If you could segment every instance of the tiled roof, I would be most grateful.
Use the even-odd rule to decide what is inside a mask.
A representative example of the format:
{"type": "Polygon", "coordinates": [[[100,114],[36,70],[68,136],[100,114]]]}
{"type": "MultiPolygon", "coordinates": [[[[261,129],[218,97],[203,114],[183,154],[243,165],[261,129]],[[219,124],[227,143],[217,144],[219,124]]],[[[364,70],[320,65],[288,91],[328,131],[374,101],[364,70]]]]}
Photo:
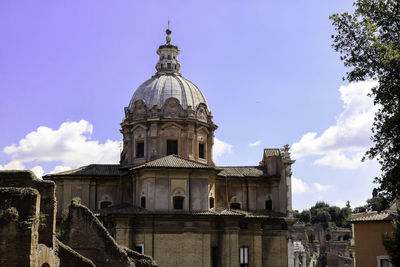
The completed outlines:
{"type": "Polygon", "coordinates": [[[234,216],[250,218],[260,218],[283,217],[285,215],[277,212],[269,211],[248,211],[231,209],[219,208],[215,208],[205,211],[197,211],[175,210],[156,211],[152,211],[127,203],[122,203],[105,208],[100,210],[100,215],[105,216],[113,214],[123,215],[132,214],[142,214],[153,215],[151,214],[160,215],[183,215],[206,216],[234,216]]]}
{"type": "Polygon", "coordinates": [[[44,177],[60,176],[116,176],[120,175],[120,165],[118,164],[92,164],[90,165],[85,166],[72,170],[70,170],[62,172],[50,174],[45,175],[44,177]]]}
{"type": "Polygon", "coordinates": [[[131,168],[133,170],[143,168],[173,168],[204,169],[214,169],[214,167],[201,163],[195,161],[182,158],[176,155],[169,155],[140,165],[135,167],[131,168]]]}
{"type": "Polygon", "coordinates": [[[274,149],[270,148],[272,149],[264,149],[264,154],[266,157],[271,156],[280,156],[280,150],[278,149],[274,149]]]}
{"type": "Polygon", "coordinates": [[[223,166],[225,167],[218,167],[218,169],[222,169],[222,171],[218,174],[219,176],[238,177],[264,177],[268,176],[264,168],[257,166],[231,166],[233,167],[227,166],[223,166]]]}
{"type": "Polygon", "coordinates": [[[371,212],[359,213],[353,214],[350,220],[352,222],[358,222],[377,221],[391,221],[395,219],[398,215],[398,214],[392,211],[385,211],[378,213],[377,211],[373,211],[371,212]]]}

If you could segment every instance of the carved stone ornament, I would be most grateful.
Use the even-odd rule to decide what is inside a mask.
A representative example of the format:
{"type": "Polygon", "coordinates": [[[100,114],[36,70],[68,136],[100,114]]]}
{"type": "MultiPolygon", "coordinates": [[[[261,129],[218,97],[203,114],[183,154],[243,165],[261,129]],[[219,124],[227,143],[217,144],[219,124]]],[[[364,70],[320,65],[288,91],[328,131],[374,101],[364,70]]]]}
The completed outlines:
{"type": "Polygon", "coordinates": [[[204,105],[200,105],[197,110],[197,114],[196,115],[198,120],[202,121],[207,122],[207,116],[206,107],[205,109],[204,105]]]}
{"type": "Polygon", "coordinates": [[[147,112],[147,108],[145,104],[142,100],[139,100],[135,102],[133,112],[133,118],[138,119],[144,118],[146,116],[147,112]]]}
{"type": "Polygon", "coordinates": [[[163,113],[164,117],[179,117],[179,115],[183,109],[176,98],[168,98],[165,102],[163,109],[163,113]]]}

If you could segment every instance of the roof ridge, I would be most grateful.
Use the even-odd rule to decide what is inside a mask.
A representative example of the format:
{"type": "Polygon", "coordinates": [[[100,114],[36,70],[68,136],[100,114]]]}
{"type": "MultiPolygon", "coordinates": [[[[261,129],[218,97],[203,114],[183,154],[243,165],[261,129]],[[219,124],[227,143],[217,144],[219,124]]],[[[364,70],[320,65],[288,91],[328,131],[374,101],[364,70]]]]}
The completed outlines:
{"type": "Polygon", "coordinates": [[[217,166],[217,168],[242,168],[257,167],[262,168],[262,166],[253,165],[251,166],[217,166]]]}

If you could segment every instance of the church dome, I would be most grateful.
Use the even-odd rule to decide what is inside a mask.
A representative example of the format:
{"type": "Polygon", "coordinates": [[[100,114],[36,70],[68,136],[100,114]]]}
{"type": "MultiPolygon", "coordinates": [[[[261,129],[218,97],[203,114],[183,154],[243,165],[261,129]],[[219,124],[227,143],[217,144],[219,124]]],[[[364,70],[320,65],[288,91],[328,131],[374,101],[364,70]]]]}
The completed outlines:
{"type": "Polygon", "coordinates": [[[177,58],[180,52],[177,46],[171,44],[170,29],[167,30],[166,44],[160,46],[156,53],[159,55],[159,60],[156,65],[157,72],[153,77],[146,81],[137,88],[129,104],[128,109],[131,113],[140,99],[145,104],[147,109],[149,110],[155,107],[161,109],[169,98],[173,98],[177,99],[182,108],[186,111],[189,107],[193,110],[196,110],[200,104],[204,104],[208,108],[205,98],[197,86],[182,76],[179,72],[181,66],[177,58]]]}
{"type": "Polygon", "coordinates": [[[172,97],[177,99],[184,110],[190,107],[194,110],[202,103],[207,105],[205,98],[197,86],[177,73],[173,73],[169,74],[157,74],[145,82],[137,88],[129,104],[128,108],[133,111],[135,102],[142,99],[147,108],[150,109],[157,105],[157,108],[162,108],[166,100],[172,97]]]}

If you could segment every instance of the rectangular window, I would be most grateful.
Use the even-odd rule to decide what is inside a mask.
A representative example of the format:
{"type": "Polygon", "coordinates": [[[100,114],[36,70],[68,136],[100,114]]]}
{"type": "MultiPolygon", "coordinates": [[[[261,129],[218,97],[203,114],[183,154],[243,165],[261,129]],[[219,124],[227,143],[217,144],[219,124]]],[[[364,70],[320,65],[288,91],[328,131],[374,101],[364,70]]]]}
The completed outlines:
{"type": "Polygon", "coordinates": [[[199,158],[203,158],[204,159],[205,157],[204,144],[200,143],[199,144],[199,158]]]}
{"type": "Polygon", "coordinates": [[[167,155],[175,155],[173,154],[177,155],[178,153],[178,141],[176,140],[167,140],[167,155]]]}
{"type": "Polygon", "coordinates": [[[183,209],[183,205],[184,197],[180,196],[177,196],[173,197],[173,205],[174,209],[178,209],[181,210],[183,209]]]}
{"type": "Polygon", "coordinates": [[[240,247],[240,251],[239,255],[240,259],[239,258],[240,262],[240,267],[248,267],[249,265],[249,248],[247,247],[240,247]]]}
{"type": "Polygon", "coordinates": [[[144,143],[143,141],[140,141],[136,142],[136,158],[144,158],[144,143]]]}
{"type": "Polygon", "coordinates": [[[146,197],[142,196],[144,197],[141,197],[141,206],[142,208],[146,208],[146,197]]]}
{"type": "Polygon", "coordinates": [[[219,263],[218,251],[218,247],[216,246],[212,246],[211,251],[211,267],[217,267],[219,266],[218,262],[219,263]]]}
{"type": "Polygon", "coordinates": [[[133,250],[141,254],[145,253],[144,252],[144,244],[136,244],[135,243],[134,248],[133,250]]]}
{"type": "Polygon", "coordinates": [[[377,266],[380,267],[391,267],[393,266],[391,262],[390,263],[390,259],[389,256],[378,256],[377,259],[377,264],[378,262],[377,266]]]}

